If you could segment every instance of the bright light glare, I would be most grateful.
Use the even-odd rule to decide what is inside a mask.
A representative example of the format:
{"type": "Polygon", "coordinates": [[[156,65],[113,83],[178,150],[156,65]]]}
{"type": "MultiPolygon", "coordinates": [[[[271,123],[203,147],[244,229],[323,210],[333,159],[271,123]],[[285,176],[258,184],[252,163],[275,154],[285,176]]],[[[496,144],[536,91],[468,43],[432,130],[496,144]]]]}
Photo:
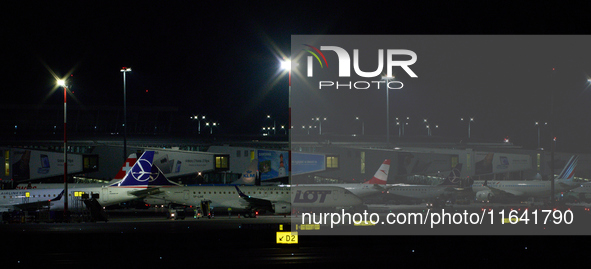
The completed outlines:
{"type": "Polygon", "coordinates": [[[281,68],[284,70],[288,70],[288,72],[291,68],[291,61],[289,60],[283,60],[285,61],[281,61],[281,68]]]}
{"type": "Polygon", "coordinates": [[[65,84],[65,80],[61,79],[58,79],[57,82],[58,85],[63,87],[67,84],[65,84]]]}

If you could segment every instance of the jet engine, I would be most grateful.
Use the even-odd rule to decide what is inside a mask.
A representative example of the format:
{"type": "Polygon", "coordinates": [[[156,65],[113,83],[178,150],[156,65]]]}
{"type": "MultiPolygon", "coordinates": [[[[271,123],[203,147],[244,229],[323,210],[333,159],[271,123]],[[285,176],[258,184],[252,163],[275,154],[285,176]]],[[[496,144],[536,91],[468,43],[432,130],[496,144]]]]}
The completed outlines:
{"type": "Polygon", "coordinates": [[[289,214],[291,211],[291,205],[290,203],[282,202],[273,202],[272,205],[273,210],[275,214],[289,214]]]}
{"type": "Polygon", "coordinates": [[[487,191],[480,191],[476,193],[476,200],[479,201],[486,202],[490,201],[493,198],[494,194],[489,190],[485,190],[487,191]]]}

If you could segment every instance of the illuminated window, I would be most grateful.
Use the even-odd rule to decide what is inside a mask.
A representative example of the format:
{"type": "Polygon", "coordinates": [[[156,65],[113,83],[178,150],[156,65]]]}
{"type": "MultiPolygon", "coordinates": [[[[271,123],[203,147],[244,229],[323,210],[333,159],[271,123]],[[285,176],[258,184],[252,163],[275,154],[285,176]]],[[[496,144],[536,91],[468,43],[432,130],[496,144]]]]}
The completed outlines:
{"type": "Polygon", "coordinates": [[[10,159],[9,156],[10,158],[10,153],[9,151],[5,151],[5,176],[9,176],[10,174],[10,162],[9,164],[10,159]]]}
{"type": "Polygon", "coordinates": [[[228,169],[229,167],[229,161],[227,156],[217,156],[215,157],[216,163],[216,169],[228,169]]]}
{"type": "Polygon", "coordinates": [[[363,152],[360,152],[360,156],[361,168],[360,172],[361,174],[365,174],[365,152],[361,151],[363,152]]]}
{"type": "Polygon", "coordinates": [[[339,168],[339,160],[338,156],[327,156],[326,159],[326,168],[329,169],[335,169],[339,168]]]}

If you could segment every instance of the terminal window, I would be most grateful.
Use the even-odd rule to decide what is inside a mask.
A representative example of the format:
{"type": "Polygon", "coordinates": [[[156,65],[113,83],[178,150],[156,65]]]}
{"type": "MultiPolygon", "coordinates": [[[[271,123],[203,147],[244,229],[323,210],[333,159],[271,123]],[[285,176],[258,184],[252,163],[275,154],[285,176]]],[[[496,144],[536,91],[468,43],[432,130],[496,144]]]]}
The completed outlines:
{"type": "Polygon", "coordinates": [[[338,164],[339,159],[338,156],[326,156],[326,168],[329,169],[335,169],[339,168],[339,162],[338,164]]]}
{"type": "Polygon", "coordinates": [[[215,157],[216,161],[216,169],[227,169],[229,168],[228,161],[228,157],[226,156],[217,156],[215,157]]]}

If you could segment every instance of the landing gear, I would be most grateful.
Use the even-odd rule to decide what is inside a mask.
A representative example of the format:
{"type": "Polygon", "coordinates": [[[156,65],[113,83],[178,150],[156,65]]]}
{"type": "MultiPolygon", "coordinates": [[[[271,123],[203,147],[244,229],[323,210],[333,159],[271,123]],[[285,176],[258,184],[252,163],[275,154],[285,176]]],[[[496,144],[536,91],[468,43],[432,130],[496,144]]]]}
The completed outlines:
{"type": "Polygon", "coordinates": [[[257,214],[258,215],[256,210],[252,209],[245,212],[244,217],[247,218],[256,218],[257,214]]]}

